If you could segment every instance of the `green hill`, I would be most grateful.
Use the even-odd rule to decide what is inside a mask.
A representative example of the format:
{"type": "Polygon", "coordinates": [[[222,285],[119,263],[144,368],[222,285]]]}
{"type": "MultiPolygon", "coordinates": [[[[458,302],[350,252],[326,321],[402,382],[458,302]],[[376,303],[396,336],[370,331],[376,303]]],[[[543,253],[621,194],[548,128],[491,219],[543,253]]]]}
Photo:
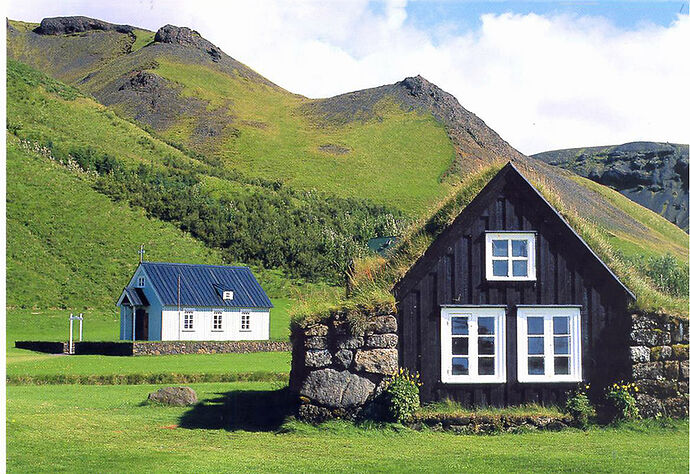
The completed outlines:
{"type": "Polygon", "coordinates": [[[612,190],[518,152],[449,94],[417,75],[393,84],[314,101],[284,90],[221,51],[192,30],[168,25],[154,33],[122,25],[101,24],[96,30],[70,16],[39,26],[8,21],[8,55],[70,85],[66,86],[21,64],[9,61],[8,128],[17,137],[49,147],[60,163],[93,176],[93,189],[115,200],[123,200],[186,231],[213,248],[219,249],[227,261],[255,262],[269,268],[282,268],[296,276],[340,282],[351,258],[363,255],[366,239],[383,235],[402,235],[410,221],[424,221],[455,196],[464,195],[464,180],[511,159],[582,231],[589,243],[628,265],[636,265],[642,277],[650,263],[669,256],[676,264],[688,261],[688,236],[683,231],[612,190]]]}
{"type": "Polygon", "coordinates": [[[58,307],[81,309],[89,307],[112,308],[117,297],[138,264],[137,250],[142,242],[146,245],[148,259],[155,261],[183,261],[193,263],[222,263],[221,253],[205,246],[170,224],[147,218],[142,209],[133,209],[124,203],[116,203],[91,188],[90,177],[73,173],[49,159],[47,150],[38,148],[7,134],[7,304],[11,307],[45,308],[58,307]]]}

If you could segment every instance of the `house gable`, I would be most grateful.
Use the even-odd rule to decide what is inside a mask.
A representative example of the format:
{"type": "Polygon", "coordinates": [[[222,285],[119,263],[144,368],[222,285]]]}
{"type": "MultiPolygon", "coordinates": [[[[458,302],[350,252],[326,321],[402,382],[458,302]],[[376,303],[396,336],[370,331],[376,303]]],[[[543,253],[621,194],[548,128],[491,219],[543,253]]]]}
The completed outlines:
{"type": "MultiPolygon", "coordinates": [[[[501,405],[530,402],[550,403],[562,400],[578,380],[596,383],[625,375],[627,351],[625,333],[629,323],[627,305],[633,295],[595,254],[558,213],[517,170],[512,164],[507,164],[448,227],[443,231],[394,288],[398,312],[399,345],[398,350],[401,365],[420,374],[422,400],[428,401],[450,398],[469,404],[501,405]],[[500,361],[505,363],[505,378],[489,383],[481,383],[481,378],[447,377],[448,359],[448,329],[442,330],[442,324],[448,324],[449,313],[454,308],[469,313],[480,313],[472,308],[500,308],[501,318],[496,319],[496,328],[501,327],[500,361]],[[518,366],[526,360],[518,354],[518,345],[524,343],[524,327],[517,322],[535,308],[546,313],[557,311],[575,314],[571,333],[578,348],[576,370],[569,375],[539,382],[518,380],[518,366]],[[521,281],[493,281],[486,278],[487,236],[488,232],[528,232],[534,236],[535,278],[521,281]]],[[[470,316],[470,340],[477,335],[475,316],[470,316]]]]}

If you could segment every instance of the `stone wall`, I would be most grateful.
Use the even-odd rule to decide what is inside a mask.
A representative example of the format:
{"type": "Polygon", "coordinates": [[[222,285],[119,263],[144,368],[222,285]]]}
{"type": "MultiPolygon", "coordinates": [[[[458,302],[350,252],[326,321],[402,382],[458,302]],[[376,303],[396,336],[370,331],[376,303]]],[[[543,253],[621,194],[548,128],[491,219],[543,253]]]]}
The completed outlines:
{"type": "Polygon", "coordinates": [[[333,417],[353,418],[382,391],[384,380],[398,370],[398,350],[397,322],[394,305],[379,305],[371,309],[345,309],[331,312],[318,321],[303,325],[293,324],[291,338],[293,347],[290,389],[299,399],[298,417],[310,421],[321,421],[333,417]]]}
{"type": "Polygon", "coordinates": [[[36,341],[15,341],[15,347],[21,349],[54,354],[68,353],[68,342],[36,341]]]}
{"type": "Polygon", "coordinates": [[[688,357],[688,321],[664,315],[637,313],[632,314],[630,338],[630,357],[632,368],[632,379],[640,389],[636,396],[641,415],[647,417],[659,414],[676,417],[688,416],[688,378],[689,374],[688,357]]]}
{"type": "Polygon", "coordinates": [[[136,356],[145,355],[197,354],[234,353],[275,352],[283,352],[290,351],[291,347],[290,342],[272,341],[156,341],[152,342],[140,341],[134,341],[132,349],[132,354],[136,356]]]}

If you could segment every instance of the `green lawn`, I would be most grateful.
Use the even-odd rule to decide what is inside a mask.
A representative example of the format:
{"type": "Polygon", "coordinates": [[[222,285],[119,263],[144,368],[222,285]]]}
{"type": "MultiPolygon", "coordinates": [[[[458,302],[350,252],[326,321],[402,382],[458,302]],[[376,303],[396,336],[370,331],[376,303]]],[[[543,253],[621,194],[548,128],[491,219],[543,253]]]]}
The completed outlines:
{"type": "Polygon", "coordinates": [[[476,472],[515,472],[528,470],[534,472],[688,472],[688,422],[684,421],[662,423],[653,421],[635,423],[616,428],[486,436],[465,436],[429,431],[418,432],[391,428],[359,428],[344,422],[331,422],[317,428],[290,421],[282,431],[244,431],[241,426],[214,430],[211,425],[233,426],[233,419],[220,419],[220,415],[247,411],[240,403],[243,395],[261,398],[277,387],[267,383],[193,384],[203,404],[192,409],[144,405],[140,403],[158,386],[9,386],[7,392],[7,472],[192,472],[219,471],[318,472],[322,471],[435,472],[471,471],[476,472]]]}
{"type": "Polygon", "coordinates": [[[288,373],[290,369],[290,352],[266,352],[243,354],[197,354],[154,356],[105,356],[89,355],[71,356],[44,354],[15,349],[7,359],[7,376],[85,375],[148,374],[199,374],[244,373],[257,372],[288,373]]]}

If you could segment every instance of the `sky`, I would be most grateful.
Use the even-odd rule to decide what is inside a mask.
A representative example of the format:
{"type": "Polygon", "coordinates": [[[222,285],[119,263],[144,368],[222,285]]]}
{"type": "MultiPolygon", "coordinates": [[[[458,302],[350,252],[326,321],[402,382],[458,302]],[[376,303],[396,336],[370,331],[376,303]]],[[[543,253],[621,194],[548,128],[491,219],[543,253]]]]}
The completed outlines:
{"type": "Polygon", "coordinates": [[[365,1],[206,1],[138,0],[113,2],[77,0],[9,0],[8,18],[37,22],[46,16],[83,15],[155,30],[167,23],[194,28],[224,51],[286,89],[315,99],[394,82],[419,74],[455,96],[463,106],[479,116],[513,146],[527,154],[562,148],[615,144],[641,140],[688,143],[690,99],[687,91],[690,83],[690,20],[687,2],[603,2],[587,1],[535,2],[365,1]]]}

